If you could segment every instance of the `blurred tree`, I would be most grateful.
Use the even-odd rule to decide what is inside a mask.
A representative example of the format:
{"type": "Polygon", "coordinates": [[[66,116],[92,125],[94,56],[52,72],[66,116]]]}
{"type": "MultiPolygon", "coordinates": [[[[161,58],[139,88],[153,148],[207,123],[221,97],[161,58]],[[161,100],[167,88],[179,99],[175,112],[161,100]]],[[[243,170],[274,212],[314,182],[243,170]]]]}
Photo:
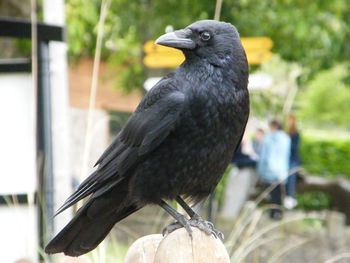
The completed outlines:
{"type": "MultiPolygon", "coordinates": [[[[350,6],[348,1],[340,0],[327,1],[273,0],[269,1],[251,0],[238,0],[234,1],[223,1],[221,20],[231,22],[239,28],[242,36],[270,36],[274,42],[273,52],[280,54],[283,60],[297,62],[303,66],[302,80],[309,80],[319,69],[326,69],[350,57],[350,46],[345,44],[350,41],[350,6]]],[[[106,35],[104,42],[103,57],[116,66],[120,66],[119,85],[128,90],[141,87],[141,84],[145,77],[145,69],[141,63],[142,53],[142,45],[146,40],[153,39],[163,33],[166,25],[172,25],[175,29],[184,27],[196,20],[213,18],[216,0],[201,1],[169,0],[136,0],[132,1],[122,0],[113,0],[105,26],[106,35]]],[[[96,28],[98,19],[100,0],[67,0],[67,22],[69,33],[69,53],[72,58],[76,58],[80,56],[91,56],[94,50],[96,35],[96,28]]]]}
{"type": "Polygon", "coordinates": [[[270,61],[264,63],[255,73],[267,74],[272,77],[273,83],[267,89],[253,90],[250,92],[251,104],[251,114],[258,117],[267,118],[265,117],[283,119],[284,115],[288,115],[290,112],[290,108],[285,106],[293,103],[296,91],[298,90],[297,79],[303,70],[297,63],[287,62],[281,59],[279,55],[274,55],[270,61]]]}
{"type": "MultiPolygon", "coordinates": [[[[198,0],[189,2],[185,1],[137,0],[133,1],[121,0],[113,0],[108,16],[105,23],[105,33],[102,57],[117,67],[118,73],[118,84],[127,91],[131,91],[133,89],[142,88],[142,84],[145,79],[146,71],[142,63],[142,46],[144,42],[164,33],[165,27],[170,24],[176,28],[181,28],[189,24],[198,19],[204,19],[209,18],[207,10],[213,14],[215,6],[215,1],[211,0],[210,8],[207,7],[208,3],[203,1],[198,0]]],[[[71,58],[78,58],[82,56],[92,56],[95,48],[97,23],[98,19],[100,2],[99,0],[88,1],[84,0],[68,0],[66,9],[67,11],[67,21],[69,36],[69,54],[71,58]]]]}
{"type": "Polygon", "coordinates": [[[308,88],[299,94],[299,101],[300,105],[299,115],[301,119],[308,123],[327,128],[336,126],[350,129],[350,86],[345,83],[345,78],[350,75],[349,67],[345,64],[340,64],[330,69],[318,72],[315,76],[308,84],[308,88]]]}
{"type": "Polygon", "coordinates": [[[242,36],[258,36],[265,35],[271,37],[274,42],[273,52],[278,53],[284,60],[297,62],[304,67],[304,75],[308,78],[318,70],[328,68],[341,61],[346,61],[350,56],[350,48],[347,44],[350,39],[350,30],[349,26],[350,18],[350,8],[349,1],[340,0],[328,1],[317,0],[313,1],[289,0],[276,0],[266,1],[252,0],[250,1],[244,0],[232,2],[226,1],[226,5],[230,4],[231,8],[224,8],[222,17],[232,17],[234,22],[240,30],[242,36]]]}

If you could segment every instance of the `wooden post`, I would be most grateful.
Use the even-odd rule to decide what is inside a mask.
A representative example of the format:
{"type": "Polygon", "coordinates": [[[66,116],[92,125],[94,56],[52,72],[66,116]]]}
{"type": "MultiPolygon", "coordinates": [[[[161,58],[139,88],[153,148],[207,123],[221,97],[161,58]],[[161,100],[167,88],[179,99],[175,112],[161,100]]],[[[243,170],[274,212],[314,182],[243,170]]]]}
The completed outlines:
{"type": "Polygon", "coordinates": [[[334,211],[329,211],[327,214],[326,222],[327,236],[327,240],[329,243],[329,245],[332,250],[338,250],[344,247],[344,246],[346,242],[346,235],[345,231],[346,227],[345,222],[345,215],[341,213],[334,211]]]}
{"type": "Polygon", "coordinates": [[[153,263],[156,252],[159,244],[163,238],[164,237],[160,234],[155,234],[151,235],[148,235],[140,238],[135,241],[130,247],[126,255],[124,263],[153,263]]]}
{"type": "Polygon", "coordinates": [[[88,256],[84,255],[77,257],[73,257],[62,255],[61,254],[55,262],[60,263],[92,263],[88,256]]]}
{"type": "Polygon", "coordinates": [[[185,229],[181,228],[165,236],[164,238],[160,235],[151,235],[143,237],[135,241],[131,246],[128,251],[125,259],[125,263],[229,263],[230,261],[228,254],[223,244],[220,240],[212,235],[207,235],[202,231],[196,228],[192,228],[193,232],[193,238],[191,239],[185,229]]]}

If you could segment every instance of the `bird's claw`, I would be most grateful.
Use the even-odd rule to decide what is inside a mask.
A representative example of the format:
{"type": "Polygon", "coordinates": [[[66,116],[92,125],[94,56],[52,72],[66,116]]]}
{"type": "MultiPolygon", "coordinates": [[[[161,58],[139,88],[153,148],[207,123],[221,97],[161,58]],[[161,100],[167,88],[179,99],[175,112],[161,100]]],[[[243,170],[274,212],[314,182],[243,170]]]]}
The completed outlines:
{"type": "Polygon", "coordinates": [[[218,238],[222,241],[224,240],[224,236],[223,233],[215,229],[213,223],[204,220],[198,215],[194,215],[189,221],[190,225],[194,227],[196,227],[203,231],[208,235],[212,235],[211,234],[216,238],[218,238]]]}
{"type": "Polygon", "coordinates": [[[191,238],[192,238],[192,234],[193,232],[191,228],[192,225],[192,227],[196,227],[204,232],[208,235],[212,235],[216,238],[218,238],[222,241],[224,240],[224,236],[223,233],[215,229],[213,223],[203,220],[200,216],[196,215],[195,215],[189,220],[184,217],[180,219],[182,222],[177,221],[165,227],[162,232],[163,236],[165,236],[168,232],[168,234],[180,228],[184,227],[188,233],[191,238]]]}
{"type": "Polygon", "coordinates": [[[184,227],[177,221],[175,222],[174,222],[167,226],[163,228],[162,233],[163,237],[164,236],[168,233],[170,233],[178,229],[184,227]]]}
{"type": "Polygon", "coordinates": [[[190,221],[184,217],[181,217],[180,220],[173,223],[165,227],[162,231],[162,235],[164,236],[168,233],[169,234],[174,231],[180,228],[184,227],[188,233],[192,240],[192,234],[193,232],[190,225],[190,221]]]}

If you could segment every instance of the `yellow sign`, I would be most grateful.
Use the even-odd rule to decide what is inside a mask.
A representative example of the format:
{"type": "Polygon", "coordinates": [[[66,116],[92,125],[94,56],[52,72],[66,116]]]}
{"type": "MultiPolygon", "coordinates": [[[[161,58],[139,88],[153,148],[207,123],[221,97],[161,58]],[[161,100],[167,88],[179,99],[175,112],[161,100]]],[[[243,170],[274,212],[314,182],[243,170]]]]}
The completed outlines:
{"type": "MultiPolygon", "coordinates": [[[[181,64],[185,59],[183,54],[180,50],[172,48],[154,44],[154,41],[147,41],[144,45],[143,49],[146,54],[142,62],[148,67],[153,68],[162,68],[175,67],[181,64]]],[[[247,55],[247,59],[249,64],[260,64],[265,61],[269,60],[272,54],[269,50],[273,47],[273,42],[270,38],[266,37],[251,37],[247,38],[241,38],[242,44],[245,49],[247,55]]]]}
{"type": "Polygon", "coordinates": [[[169,68],[178,66],[183,62],[185,58],[183,54],[174,54],[170,52],[168,53],[155,53],[150,55],[146,55],[143,60],[143,62],[147,67],[152,68],[169,68]]]}
{"type": "Polygon", "coordinates": [[[162,68],[175,67],[179,65],[183,62],[185,58],[183,54],[180,50],[173,48],[168,47],[154,44],[154,41],[147,41],[144,45],[143,49],[146,54],[146,55],[143,60],[143,62],[147,67],[154,68],[162,68]]]}
{"type": "Polygon", "coordinates": [[[270,38],[266,37],[242,37],[241,40],[242,44],[245,49],[245,50],[264,49],[268,50],[272,48],[273,44],[273,42],[270,38]]]}
{"type": "Polygon", "coordinates": [[[273,42],[270,38],[266,37],[242,37],[241,40],[243,46],[246,52],[248,63],[251,65],[257,65],[269,60],[271,58],[272,54],[269,50],[273,47],[273,42]]]}
{"type": "Polygon", "coordinates": [[[261,64],[262,63],[269,60],[271,58],[272,54],[270,51],[266,50],[258,50],[256,51],[252,51],[246,52],[248,63],[248,64],[253,65],[261,64]]]}

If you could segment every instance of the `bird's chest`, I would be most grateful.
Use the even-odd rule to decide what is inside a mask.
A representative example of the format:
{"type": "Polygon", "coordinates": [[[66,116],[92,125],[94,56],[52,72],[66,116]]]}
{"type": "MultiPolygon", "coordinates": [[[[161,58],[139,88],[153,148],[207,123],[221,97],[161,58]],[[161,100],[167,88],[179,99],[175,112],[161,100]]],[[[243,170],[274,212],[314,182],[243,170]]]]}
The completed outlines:
{"type": "Polygon", "coordinates": [[[235,107],[232,95],[227,93],[223,93],[213,90],[209,91],[203,90],[197,90],[191,92],[188,98],[188,107],[181,118],[181,126],[176,130],[174,135],[177,143],[176,146],[181,148],[183,152],[180,155],[191,160],[191,165],[185,168],[190,170],[189,173],[192,174],[198,173],[202,176],[207,173],[213,174],[215,169],[219,167],[221,162],[226,162],[226,156],[230,155],[234,148],[235,136],[240,133],[235,125],[233,121],[235,113],[231,110],[235,107]]]}
{"type": "Polygon", "coordinates": [[[207,193],[216,185],[231,158],[243,131],[246,121],[247,116],[246,111],[241,112],[242,108],[246,107],[244,100],[239,99],[241,95],[235,92],[234,88],[231,89],[213,85],[202,88],[192,89],[189,96],[188,107],[185,111],[181,128],[177,130],[178,134],[177,141],[186,152],[182,153],[183,158],[191,159],[190,165],[182,167],[179,177],[186,177],[186,183],[183,187],[184,193],[192,192],[192,186],[196,184],[196,189],[207,193]]]}
{"type": "Polygon", "coordinates": [[[221,89],[219,85],[215,86],[205,82],[200,88],[193,88],[188,96],[188,105],[183,117],[183,129],[188,134],[192,134],[192,133],[200,138],[210,140],[216,139],[219,135],[221,139],[229,138],[235,129],[234,125],[235,111],[234,113],[235,103],[235,96],[230,90],[221,89]]]}

